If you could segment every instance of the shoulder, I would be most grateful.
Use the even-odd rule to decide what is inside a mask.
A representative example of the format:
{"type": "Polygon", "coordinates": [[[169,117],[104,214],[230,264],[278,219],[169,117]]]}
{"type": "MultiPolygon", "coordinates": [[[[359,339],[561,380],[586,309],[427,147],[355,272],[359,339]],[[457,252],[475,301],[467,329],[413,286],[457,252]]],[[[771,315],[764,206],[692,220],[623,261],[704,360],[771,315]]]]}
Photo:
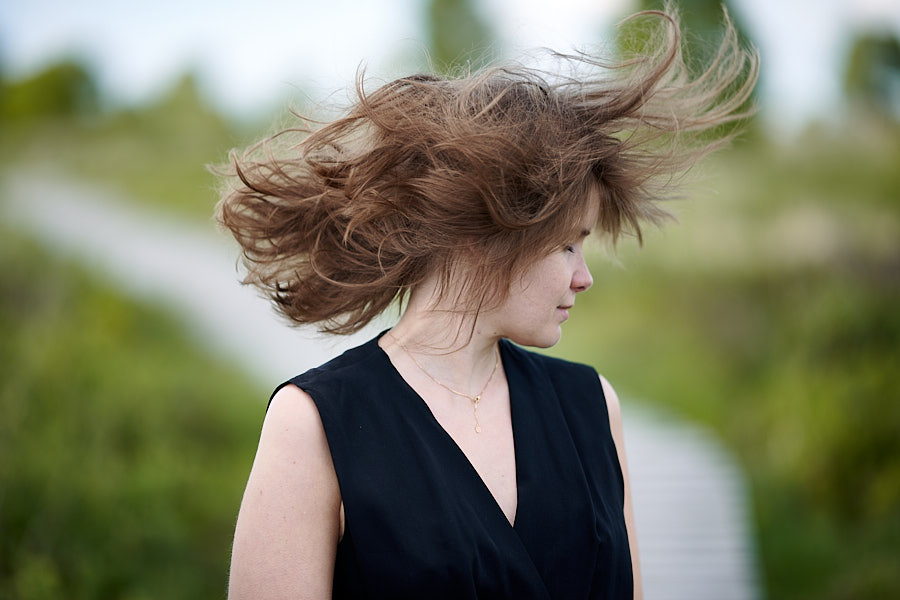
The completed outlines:
{"type": "Polygon", "coordinates": [[[576,384],[596,386],[598,376],[596,370],[588,365],[550,356],[529,350],[516,345],[504,339],[505,345],[510,355],[528,367],[546,372],[552,379],[576,384]]]}
{"type": "Polygon", "coordinates": [[[285,466],[292,464],[298,459],[303,459],[307,465],[330,468],[330,462],[327,442],[318,410],[313,400],[308,393],[292,384],[288,384],[279,388],[271,399],[262,428],[258,450],[257,460],[261,459],[272,465],[279,464],[285,466]]]}
{"type": "Polygon", "coordinates": [[[623,437],[621,407],[619,399],[614,389],[607,379],[603,376],[598,374],[599,379],[605,400],[610,422],[611,431],[618,444],[622,437],[623,437]]]}
{"type": "Polygon", "coordinates": [[[549,385],[563,410],[571,421],[589,421],[595,423],[607,419],[607,403],[604,399],[608,392],[602,384],[602,379],[592,366],[564,359],[549,356],[507,343],[508,353],[524,371],[532,374],[535,385],[549,385]]]}
{"type": "Polygon", "coordinates": [[[321,423],[311,397],[295,386],[286,384],[274,395],[265,419],[256,455],[241,505],[235,532],[229,583],[229,598],[289,597],[302,592],[323,597],[330,596],[331,577],[336,546],[341,533],[341,497],[321,423]]]}
{"type": "Polygon", "coordinates": [[[279,390],[272,399],[263,425],[253,469],[253,476],[259,478],[261,487],[266,487],[275,498],[281,497],[277,502],[289,505],[300,503],[317,503],[334,504],[340,496],[329,445],[317,407],[308,393],[293,385],[286,385],[279,390]]]}
{"type": "Polygon", "coordinates": [[[292,384],[283,385],[273,396],[263,424],[255,462],[265,470],[279,475],[288,474],[302,478],[308,477],[321,481],[335,476],[329,446],[319,411],[312,397],[305,391],[292,384]]]}
{"type": "Polygon", "coordinates": [[[277,387],[270,397],[270,407],[281,390],[292,385],[305,391],[307,396],[315,403],[321,395],[333,395],[334,390],[344,390],[353,385],[366,386],[366,374],[373,375],[377,374],[374,361],[382,350],[377,346],[377,337],[361,345],[348,350],[320,366],[311,369],[284,382],[277,387]]]}
{"type": "Polygon", "coordinates": [[[613,438],[622,439],[622,418],[620,401],[615,390],[608,380],[589,365],[549,356],[525,349],[509,342],[506,343],[509,353],[517,359],[531,368],[546,372],[555,389],[563,392],[561,399],[584,399],[583,405],[605,411],[608,417],[613,438]]]}

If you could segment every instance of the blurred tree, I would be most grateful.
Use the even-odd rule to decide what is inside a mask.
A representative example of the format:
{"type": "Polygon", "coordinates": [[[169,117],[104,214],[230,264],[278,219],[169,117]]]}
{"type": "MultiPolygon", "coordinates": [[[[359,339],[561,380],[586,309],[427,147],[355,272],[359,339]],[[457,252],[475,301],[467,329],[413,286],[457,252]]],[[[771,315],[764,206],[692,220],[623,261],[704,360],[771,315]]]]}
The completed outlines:
{"type": "Polygon", "coordinates": [[[201,92],[197,76],[190,71],[180,77],[168,91],[153,103],[136,112],[135,115],[160,133],[183,142],[189,142],[191,138],[203,133],[216,134],[222,136],[228,135],[229,127],[224,118],[206,101],[201,92]]]}
{"type": "Polygon", "coordinates": [[[494,38],[491,30],[478,12],[472,0],[428,0],[427,11],[427,30],[433,68],[440,72],[451,73],[469,63],[473,69],[484,65],[489,57],[488,53],[494,38]]]}
{"type": "MultiPolygon", "coordinates": [[[[679,0],[675,5],[678,9],[685,32],[683,48],[687,60],[693,63],[705,64],[710,60],[717,47],[717,42],[723,31],[723,11],[727,9],[729,17],[738,31],[741,40],[745,43],[750,39],[735,12],[729,7],[730,3],[722,0],[679,0]]],[[[663,0],[637,0],[638,10],[662,10],[667,2],[663,0]]]]}
{"type": "Polygon", "coordinates": [[[10,83],[0,93],[0,159],[4,164],[17,163],[49,164],[82,178],[111,184],[130,198],[175,209],[183,214],[208,219],[214,204],[213,179],[202,165],[221,162],[229,147],[242,146],[243,130],[226,119],[207,102],[195,75],[189,71],[157,96],[138,106],[119,106],[102,97],[90,74],[82,66],[67,62],[49,67],[28,80],[10,83]]]}
{"type": "MultiPolygon", "coordinates": [[[[678,11],[682,28],[682,50],[684,59],[689,67],[695,72],[703,70],[714,58],[724,33],[725,11],[737,31],[741,44],[745,47],[752,47],[752,42],[739,18],[725,0],[680,0],[676,2],[669,0],[637,0],[636,10],[662,10],[669,4],[673,5],[678,11]]],[[[621,31],[617,41],[620,52],[625,56],[642,52],[651,37],[651,30],[647,28],[646,20],[636,20],[628,23],[621,31]]],[[[741,136],[744,141],[760,140],[764,136],[755,118],[740,124],[741,136]]],[[[744,110],[758,104],[758,85],[742,108],[744,110]]],[[[717,129],[713,137],[720,135],[721,131],[717,129]]],[[[731,129],[732,125],[725,125],[725,130],[731,129]]]]}
{"type": "Polygon", "coordinates": [[[80,63],[69,60],[52,65],[31,77],[15,82],[4,82],[0,91],[0,121],[24,120],[47,117],[81,116],[95,114],[100,107],[100,98],[97,86],[90,72],[80,63]]]}
{"type": "Polygon", "coordinates": [[[844,85],[848,98],[865,110],[887,117],[895,121],[900,121],[900,41],[895,35],[889,34],[878,35],[865,34],[858,37],[853,44],[847,63],[847,67],[844,76],[844,85]]]}
{"type": "MultiPolygon", "coordinates": [[[[202,165],[221,162],[229,147],[240,146],[238,129],[207,103],[195,75],[188,72],[149,104],[109,114],[91,137],[93,142],[90,153],[74,148],[65,161],[78,173],[89,178],[110,182],[134,197],[159,206],[164,205],[186,214],[207,219],[212,211],[215,195],[210,191],[214,186],[212,178],[202,165]]],[[[79,146],[84,149],[84,136],[79,136],[79,146]]]]}

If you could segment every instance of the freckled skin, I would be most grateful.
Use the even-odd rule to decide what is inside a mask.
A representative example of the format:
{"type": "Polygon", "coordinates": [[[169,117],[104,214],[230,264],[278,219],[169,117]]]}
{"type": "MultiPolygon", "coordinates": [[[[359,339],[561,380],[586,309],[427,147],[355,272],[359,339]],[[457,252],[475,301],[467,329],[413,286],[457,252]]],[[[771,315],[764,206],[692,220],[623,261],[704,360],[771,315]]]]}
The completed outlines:
{"type": "Polygon", "coordinates": [[[565,240],[559,249],[530,266],[512,285],[507,300],[499,308],[479,316],[479,323],[486,330],[492,331],[521,345],[546,348],[555,345],[561,337],[561,324],[568,319],[568,309],[573,306],[577,294],[590,288],[593,281],[584,259],[583,246],[584,239],[593,227],[597,217],[596,206],[582,221],[582,233],[573,240],[565,240]]]}

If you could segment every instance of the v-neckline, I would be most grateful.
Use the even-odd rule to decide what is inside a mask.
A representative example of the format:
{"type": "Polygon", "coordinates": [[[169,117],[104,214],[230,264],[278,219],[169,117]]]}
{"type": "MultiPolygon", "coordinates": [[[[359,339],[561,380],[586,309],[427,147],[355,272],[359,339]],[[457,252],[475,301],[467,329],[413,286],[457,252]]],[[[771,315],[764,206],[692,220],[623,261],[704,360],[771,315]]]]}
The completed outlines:
{"type": "Polygon", "coordinates": [[[387,353],[378,342],[386,331],[380,334],[373,340],[378,351],[389,366],[392,373],[411,396],[415,398],[431,423],[439,432],[439,436],[454,449],[455,454],[464,461],[471,475],[475,477],[483,492],[494,506],[502,521],[512,529],[516,530],[519,520],[522,495],[520,474],[522,470],[521,457],[519,442],[520,437],[516,432],[517,416],[517,399],[519,395],[514,388],[513,378],[509,377],[509,369],[510,363],[506,346],[506,341],[502,339],[498,342],[501,363],[506,375],[508,389],[511,433],[513,441],[514,464],[516,488],[516,512],[511,523],[496,498],[469,458],[456,441],[438,420],[422,396],[409,384],[396,367],[387,353]]]}

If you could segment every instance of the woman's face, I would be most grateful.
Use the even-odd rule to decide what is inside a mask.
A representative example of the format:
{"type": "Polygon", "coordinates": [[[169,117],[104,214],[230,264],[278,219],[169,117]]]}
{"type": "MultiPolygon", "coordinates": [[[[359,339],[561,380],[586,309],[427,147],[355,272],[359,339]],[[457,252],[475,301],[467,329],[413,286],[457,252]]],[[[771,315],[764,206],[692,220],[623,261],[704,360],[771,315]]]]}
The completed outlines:
{"type": "Polygon", "coordinates": [[[557,343],[561,336],[561,324],[567,320],[577,294],[590,288],[593,281],[585,260],[583,250],[584,240],[596,223],[597,211],[596,207],[583,219],[581,231],[570,240],[565,240],[558,249],[530,266],[518,280],[514,280],[508,298],[496,311],[491,311],[490,320],[495,332],[521,345],[540,347],[550,347],[557,343]]]}

